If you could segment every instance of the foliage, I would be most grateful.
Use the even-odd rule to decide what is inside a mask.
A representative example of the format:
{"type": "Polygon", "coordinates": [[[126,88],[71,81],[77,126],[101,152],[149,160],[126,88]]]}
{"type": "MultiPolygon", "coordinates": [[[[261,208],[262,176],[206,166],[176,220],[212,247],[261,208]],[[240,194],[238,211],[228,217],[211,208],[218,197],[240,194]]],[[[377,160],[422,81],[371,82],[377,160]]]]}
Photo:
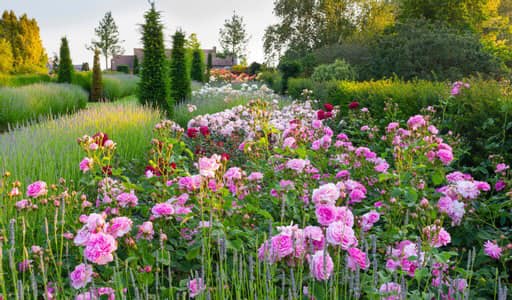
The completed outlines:
{"type": "Polygon", "coordinates": [[[190,62],[190,75],[191,79],[200,82],[204,82],[206,77],[204,52],[202,51],[200,43],[197,38],[197,35],[193,32],[185,42],[185,46],[190,62]]]}
{"type": "Polygon", "coordinates": [[[131,73],[130,72],[130,70],[128,65],[119,65],[116,67],[116,71],[119,72],[127,74],[131,73]]]}
{"type": "Polygon", "coordinates": [[[131,96],[128,103],[95,103],[86,109],[72,115],[55,118],[50,118],[44,122],[21,128],[0,135],[0,170],[10,170],[17,173],[17,177],[22,183],[27,184],[38,178],[54,182],[58,182],[60,178],[64,178],[72,185],[78,186],[81,175],[76,163],[80,158],[81,154],[76,145],[76,138],[82,136],[83,132],[97,132],[101,130],[108,130],[109,134],[118,141],[123,141],[123,145],[118,145],[117,156],[127,162],[136,159],[143,159],[151,138],[150,129],[160,120],[160,114],[156,111],[137,105],[135,97],[131,96]]]}
{"type": "Polygon", "coordinates": [[[173,36],[173,43],[170,66],[170,78],[171,96],[177,103],[181,103],[190,98],[191,90],[191,82],[189,69],[187,65],[185,45],[185,35],[182,31],[178,30],[173,36]]]}
{"type": "MultiPolygon", "coordinates": [[[[8,44],[4,42],[0,48],[10,47],[12,58],[12,70],[17,73],[26,73],[43,72],[46,70],[47,58],[40,36],[39,27],[35,19],[31,19],[25,14],[18,18],[12,10],[10,11],[5,10],[0,21],[0,40],[6,40],[8,44]]],[[[8,60],[8,56],[2,55],[9,55],[9,50],[1,50],[5,52],[0,55],[1,60],[8,60]]]]}
{"type": "Polygon", "coordinates": [[[46,74],[26,74],[10,75],[0,74],[0,87],[15,87],[27,85],[44,82],[51,82],[51,77],[46,74]]]}
{"type": "Polygon", "coordinates": [[[279,19],[278,23],[266,28],[264,38],[264,52],[269,63],[277,61],[284,52],[290,50],[297,52],[299,56],[302,56],[329,45],[343,43],[348,39],[355,37],[359,39],[368,39],[384,30],[387,26],[394,23],[395,7],[394,1],[366,0],[333,0],[319,1],[309,0],[305,1],[287,0],[280,0],[274,2],[274,13],[279,19]]]}
{"type": "Polygon", "coordinates": [[[259,73],[257,79],[263,82],[269,86],[272,90],[277,91],[282,91],[282,77],[280,73],[276,71],[267,71],[269,70],[259,73]]]}
{"type": "Polygon", "coordinates": [[[137,56],[134,57],[133,66],[133,73],[134,75],[138,75],[140,71],[140,68],[138,58],[137,56]]]}
{"type": "Polygon", "coordinates": [[[73,75],[74,68],[72,64],[68,42],[67,38],[63,37],[61,40],[60,53],[60,60],[58,68],[57,78],[57,82],[62,83],[71,83],[73,75]]]}
{"type": "Polygon", "coordinates": [[[5,39],[4,38],[0,38],[0,73],[10,73],[13,69],[13,65],[14,59],[13,57],[10,43],[5,39]]]}
{"type": "Polygon", "coordinates": [[[90,71],[90,68],[88,62],[83,62],[85,63],[82,63],[81,67],[81,71],[85,71],[86,72],[90,71]]]}
{"type": "Polygon", "coordinates": [[[432,21],[436,21],[448,24],[453,27],[464,29],[478,30],[483,28],[486,21],[498,14],[499,5],[493,4],[502,2],[501,0],[497,1],[491,0],[432,0],[419,2],[412,0],[399,0],[399,18],[403,20],[410,19],[426,19],[432,21]]]}
{"type": "Polygon", "coordinates": [[[247,70],[250,75],[255,75],[259,73],[262,69],[263,67],[260,63],[256,62],[252,62],[249,66],[247,70]]]}
{"type": "Polygon", "coordinates": [[[35,120],[49,116],[70,113],[76,111],[85,107],[88,99],[88,94],[79,87],[65,84],[44,83],[46,84],[36,84],[19,87],[6,87],[0,88],[0,128],[5,129],[8,125],[15,126],[19,123],[24,123],[28,121],[35,120]]]}
{"type": "Polygon", "coordinates": [[[294,61],[284,60],[286,61],[281,61],[278,67],[282,74],[282,80],[281,93],[284,93],[283,94],[287,91],[288,87],[288,80],[289,78],[298,76],[301,72],[302,70],[302,66],[298,61],[294,61]]]}
{"type": "Polygon", "coordinates": [[[205,76],[205,69],[204,54],[202,50],[200,49],[195,49],[192,53],[191,74],[191,79],[200,82],[204,82],[205,76]]]}
{"type": "Polygon", "coordinates": [[[156,10],[153,3],[151,9],[145,13],[145,24],[142,25],[142,39],[144,51],[144,59],[141,65],[140,77],[141,77],[138,96],[139,100],[142,104],[146,104],[158,107],[167,114],[172,115],[172,111],[173,101],[170,96],[168,66],[166,62],[163,34],[163,26],[161,22],[161,15],[156,10]]]}
{"type": "Polygon", "coordinates": [[[336,60],[334,63],[326,65],[321,65],[316,67],[311,77],[315,81],[320,81],[318,82],[337,80],[353,80],[357,77],[355,72],[349,64],[343,60],[336,60]]]}
{"type": "Polygon", "coordinates": [[[92,47],[100,49],[102,53],[105,58],[105,68],[108,69],[108,57],[112,57],[116,55],[121,54],[124,52],[123,48],[119,45],[125,41],[120,40],[119,33],[117,26],[112,16],[112,12],[108,11],[98,25],[99,26],[95,28],[95,32],[97,40],[92,40],[92,47]]]}
{"type": "MultiPolygon", "coordinates": [[[[102,75],[102,94],[101,98],[112,101],[128,96],[137,94],[140,84],[140,79],[138,76],[121,73],[107,73],[102,75]]],[[[93,76],[92,72],[76,72],[73,77],[73,83],[80,86],[87,91],[91,91],[92,87],[92,80],[93,76]]]]}
{"type": "Polygon", "coordinates": [[[100,53],[99,49],[95,49],[94,54],[93,71],[91,88],[90,97],[91,101],[97,101],[101,100],[103,96],[103,93],[102,84],[103,86],[101,68],[99,58],[100,53]]]}
{"type": "Polygon", "coordinates": [[[491,74],[500,74],[499,65],[491,54],[485,52],[477,36],[470,32],[463,32],[447,27],[442,24],[419,20],[406,23],[399,23],[385,32],[372,47],[372,59],[371,66],[374,79],[396,75],[407,80],[415,78],[438,80],[448,79],[453,81],[463,77],[478,73],[491,74]]]}
{"type": "Polygon", "coordinates": [[[223,48],[224,54],[232,56],[233,60],[233,65],[238,58],[244,58],[246,54],[247,48],[246,50],[247,44],[250,38],[247,33],[246,29],[246,25],[242,16],[237,15],[234,11],[231,19],[227,19],[219,32],[219,42],[222,48],[223,48]]]}
{"type": "MultiPolygon", "coordinates": [[[[78,146],[61,131],[76,157],[66,164],[83,173],[77,185],[63,179],[57,183],[29,180],[30,186],[17,181],[17,173],[2,172],[0,202],[4,208],[0,221],[8,237],[0,246],[7,250],[0,266],[2,296],[49,294],[54,298],[83,298],[90,294],[111,298],[124,294],[126,298],[213,299],[359,299],[507,298],[511,252],[510,225],[510,166],[500,159],[490,162],[493,172],[480,181],[469,174],[453,170],[459,147],[454,138],[439,131],[432,112],[399,120],[389,110],[386,120],[375,119],[369,109],[353,109],[347,114],[340,114],[337,108],[329,105],[317,110],[311,101],[282,106],[276,101],[255,100],[216,114],[199,116],[190,121],[186,130],[168,119],[157,123],[151,133],[139,123],[132,135],[124,135],[109,123],[103,125],[114,132],[97,132],[97,127],[90,127],[91,135],[78,133],[78,146]],[[132,165],[122,150],[139,149],[142,139],[149,146],[146,158],[132,165]]],[[[36,131],[33,136],[54,140],[36,131]]],[[[115,118],[124,118],[124,113],[116,113],[115,118]]]]}
{"type": "Polygon", "coordinates": [[[234,72],[239,73],[243,73],[247,72],[248,68],[246,65],[239,64],[237,65],[232,66],[231,70],[234,72]]]}

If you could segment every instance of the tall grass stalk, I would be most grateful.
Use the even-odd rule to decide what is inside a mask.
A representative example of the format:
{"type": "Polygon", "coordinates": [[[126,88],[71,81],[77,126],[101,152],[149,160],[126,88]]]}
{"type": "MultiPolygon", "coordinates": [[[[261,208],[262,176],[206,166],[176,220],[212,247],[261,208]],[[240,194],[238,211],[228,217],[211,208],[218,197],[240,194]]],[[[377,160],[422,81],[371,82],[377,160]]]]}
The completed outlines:
{"type": "Polygon", "coordinates": [[[118,143],[117,153],[122,161],[129,162],[136,158],[143,159],[152,137],[148,134],[160,119],[160,113],[155,110],[129,103],[107,103],[93,106],[76,114],[55,119],[49,118],[44,122],[20,128],[13,128],[8,132],[0,134],[0,170],[16,174],[17,179],[26,184],[36,180],[44,180],[51,183],[58,182],[59,178],[64,178],[77,182],[80,177],[80,172],[78,164],[82,158],[81,148],[76,145],[76,138],[85,134],[93,134],[99,131],[107,133],[109,137],[118,143]]]}

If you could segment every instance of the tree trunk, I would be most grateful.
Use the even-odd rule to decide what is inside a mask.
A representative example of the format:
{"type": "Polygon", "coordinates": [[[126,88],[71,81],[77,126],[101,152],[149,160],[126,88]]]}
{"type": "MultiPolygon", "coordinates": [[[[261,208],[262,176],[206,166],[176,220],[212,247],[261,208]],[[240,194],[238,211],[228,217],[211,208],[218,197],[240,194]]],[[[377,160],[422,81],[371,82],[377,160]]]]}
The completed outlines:
{"type": "Polygon", "coordinates": [[[106,63],[105,70],[109,71],[108,70],[108,55],[105,55],[105,61],[106,63]]]}

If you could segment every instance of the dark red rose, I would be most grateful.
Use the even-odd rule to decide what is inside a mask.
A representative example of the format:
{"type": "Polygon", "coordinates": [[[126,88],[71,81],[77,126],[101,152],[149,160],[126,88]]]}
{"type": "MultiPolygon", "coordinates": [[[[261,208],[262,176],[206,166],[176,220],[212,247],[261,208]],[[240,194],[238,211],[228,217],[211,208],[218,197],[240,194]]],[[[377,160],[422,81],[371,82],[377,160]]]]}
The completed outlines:
{"type": "Polygon", "coordinates": [[[177,167],[176,163],[174,162],[173,161],[170,165],[172,169],[176,169],[177,167]]]}
{"type": "Polygon", "coordinates": [[[108,136],[107,134],[102,132],[99,132],[92,136],[92,137],[95,142],[99,145],[104,146],[105,142],[108,140],[108,136]]]}
{"type": "Polygon", "coordinates": [[[351,102],[348,107],[350,108],[348,109],[357,109],[359,107],[359,103],[356,101],[352,102],[351,102]]]}
{"type": "Polygon", "coordinates": [[[199,130],[202,135],[205,136],[205,137],[210,135],[210,132],[208,127],[206,126],[201,126],[199,130]]]}
{"type": "Polygon", "coordinates": [[[226,161],[228,161],[230,159],[230,155],[227,153],[222,153],[221,156],[221,160],[226,161]]]}
{"type": "Polygon", "coordinates": [[[151,171],[154,176],[161,176],[161,173],[158,171],[159,170],[150,165],[148,165],[147,167],[146,165],[145,172],[150,171],[151,171]]]}
{"type": "Polygon", "coordinates": [[[112,176],[112,168],[109,164],[108,166],[104,166],[102,169],[103,173],[110,176],[111,174],[112,176]]]}
{"type": "Polygon", "coordinates": [[[196,137],[198,133],[198,129],[193,127],[187,129],[187,136],[190,138],[194,138],[196,137]]]}
{"type": "Polygon", "coordinates": [[[327,118],[331,118],[333,116],[332,112],[328,111],[330,112],[326,112],[325,115],[326,120],[327,118]]]}
{"type": "Polygon", "coordinates": [[[318,111],[317,112],[317,119],[320,120],[324,120],[326,118],[325,115],[325,111],[321,110],[320,110],[318,111]]]}
{"type": "Polygon", "coordinates": [[[324,104],[324,107],[327,112],[331,112],[334,108],[335,107],[331,104],[329,103],[325,103],[327,104],[324,104]]]}

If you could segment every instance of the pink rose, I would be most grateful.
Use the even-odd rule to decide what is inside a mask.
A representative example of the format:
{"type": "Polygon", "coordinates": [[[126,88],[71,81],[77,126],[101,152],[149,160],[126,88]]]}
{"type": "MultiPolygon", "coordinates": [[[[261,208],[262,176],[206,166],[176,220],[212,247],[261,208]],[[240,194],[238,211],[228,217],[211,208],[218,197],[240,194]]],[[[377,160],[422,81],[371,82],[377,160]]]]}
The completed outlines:
{"type": "Polygon", "coordinates": [[[357,248],[349,248],[348,251],[347,264],[349,268],[353,271],[356,271],[358,265],[360,269],[367,269],[369,266],[369,261],[365,253],[357,248]]]}
{"type": "Polygon", "coordinates": [[[117,243],[115,239],[111,235],[100,232],[91,235],[88,240],[84,252],[86,258],[90,261],[100,265],[104,265],[114,260],[112,254],[117,248],[117,243]]]}
{"type": "Polygon", "coordinates": [[[77,265],[74,270],[70,273],[71,286],[76,289],[79,289],[85,287],[90,281],[91,283],[93,271],[92,266],[88,265],[82,263],[82,264],[77,265]]]}
{"type": "Polygon", "coordinates": [[[35,198],[46,195],[48,191],[47,188],[47,184],[43,181],[36,181],[28,186],[27,189],[27,196],[34,198],[35,198]]]}
{"type": "Polygon", "coordinates": [[[273,237],[272,236],[271,243],[271,249],[273,254],[279,259],[283,258],[284,257],[293,253],[293,241],[291,237],[291,236],[284,234],[280,234],[273,237]]]}
{"type": "Polygon", "coordinates": [[[107,232],[116,238],[121,237],[130,232],[133,224],[132,220],[126,217],[116,217],[111,220],[109,225],[107,229],[107,232]]]}
{"type": "Polygon", "coordinates": [[[340,196],[340,192],[338,188],[335,184],[331,183],[329,183],[319,187],[319,188],[314,190],[312,196],[313,202],[317,205],[323,204],[330,205],[334,206],[339,198],[340,196]]]}
{"type": "Polygon", "coordinates": [[[309,161],[308,160],[298,159],[291,159],[286,163],[286,167],[289,169],[296,171],[298,173],[302,173],[305,167],[309,165],[309,161]]]}
{"type": "Polygon", "coordinates": [[[189,294],[191,298],[194,298],[202,292],[205,288],[204,284],[201,278],[196,278],[198,279],[193,279],[188,282],[187,285],[187,286],[189,290],[189,294]]]}
{"type": "Polygon", "coordinates": [[[341,249],[348,250],[349,248],[357,246],[358,242],[355,236],[353,229],[342,222],[337,221],[332,223],[328,227],[326,231],[326,236],[327,242],[333,245],[341,245],[341,249]]]}
{"type": "Polygon", "coordinates": [[[336,219],[336,208],[335,206],[327,205],[318,205],[315,211],[318,222],[322,225],[326,226],[335,221],[336,219]]]}
{"type": "Polygon", "coordinates": [[[138,199],[134,193],[134,191],[132,191],[129,193],[123,192],[116,197],[116,199],[120,207],[134,207],[137,205],[138,201],[138,199]]]}
{"type": "Polygon", "coordinates": [[[324,250],[319,250],[314,253],[309,259],[310,269],[311,273],[315,279],[321,281],[328,280],[332,274],[334,265],[332,259],[328,253],[323,251],[324,250]]]}
{"type": "Polygon", "coordinates": [[[175,211],[173,206],[169,203],[157,203],[151,210],[151,211],[154,217],[158,218],[161,217],[167,217],[172,215],[175,211]]]}
{"type": "Polygon", "coordinates": [[[93,167],[94,161],[92,158],[85,157],[80,163],[79,166],[80,170],[84,173],[88,172],[93,167]]]}
{"type": "Polygon", "coordinates": [[[199,169],[200,175],[206,177],[210,178],[214,178],[215,176],[215,172],[219,169],[221,165],[219,162],[221,161],[221,157],[215,154],[210,157],[211,158],[205,157],[203,157],[199,159],[198,167],[199,169]]]}
{"type": "Polygon", "coordinates": [[[363,215],[361,220],[361,224],[360,224],[363,231],[368,231],[372,228],[375,223],[379,221],[380,215],[379,213],[373,210],[363,215]]]}

